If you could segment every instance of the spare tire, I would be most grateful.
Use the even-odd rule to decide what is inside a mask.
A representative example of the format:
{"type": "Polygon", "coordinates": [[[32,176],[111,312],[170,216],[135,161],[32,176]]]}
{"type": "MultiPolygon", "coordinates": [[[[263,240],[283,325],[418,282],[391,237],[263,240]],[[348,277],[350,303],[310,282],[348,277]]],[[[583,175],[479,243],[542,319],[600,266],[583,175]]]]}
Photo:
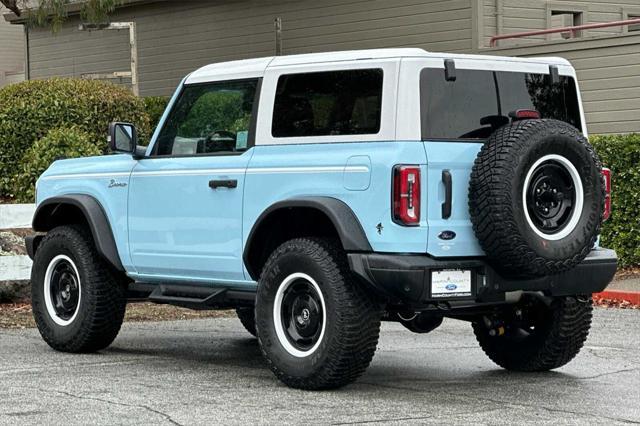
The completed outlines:
{"type": "Polygon", "coordinates": [[[475,233],[491,265],[502,275],[512,277],[533,277],[559,273],[573,268],[585,258],[595,244],[602,222],[605,194],[600,161],[586,138],[574,127],[561,121],[544,119],[518,121],[500,128],[491,135],[482,148],[474,164],[470,180],[469,197],[470,216],[475,233]]]}

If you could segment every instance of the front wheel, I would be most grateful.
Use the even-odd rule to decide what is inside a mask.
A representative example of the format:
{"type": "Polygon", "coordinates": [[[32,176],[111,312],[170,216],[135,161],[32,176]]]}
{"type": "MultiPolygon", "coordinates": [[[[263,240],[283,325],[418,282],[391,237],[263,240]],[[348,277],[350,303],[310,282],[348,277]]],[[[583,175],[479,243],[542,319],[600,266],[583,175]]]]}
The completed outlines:
{"type": "Polygon", "coordinates": [[[44,340],[54,349],[65,352],[93,352],[104,348],[111,344],[117,335],[123,322],[126,306],[126,283],[102,258],[98,253],[89,232],[84,228],[77,226],[61,226],[50,231],[42,241],[36,253],[32,270],[32,308],[36,324],[44,340]]]}
{"type": "Polygon", "coordinates": [[[264,268],[259,283],[256,302],[256,326],[261,349],[271,369],[280,380],[291,387],[303,389],[327,389],[341,387],[356,380],[367,368],[375,352],[379,335],[381,315],[381,309],[372,297],[362,289],[347,267],[345,254],[334,243],[320,239],[301,238],[285,242],[271,255],[264,268]]]}
{"type": "Polygon", "coordinates": [[[508,370],[530,372],[551,370],[565,365],[577,355],[585,342],[589,332],[592,316],[592,301],[590,296],[556,297],[548,303],[537,297],[526,298],[519,304],[505,308],[493,316],[480,318],[472,324],[477,339],[485,353],[494,363],[508,370]]]}

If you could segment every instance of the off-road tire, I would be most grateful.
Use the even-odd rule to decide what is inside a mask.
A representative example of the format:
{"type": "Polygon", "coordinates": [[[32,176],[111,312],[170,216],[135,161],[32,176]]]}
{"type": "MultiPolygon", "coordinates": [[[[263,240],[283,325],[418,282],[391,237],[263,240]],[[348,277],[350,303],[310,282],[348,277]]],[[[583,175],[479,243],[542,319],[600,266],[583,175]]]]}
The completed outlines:
{"type": "Polygon", "coordinates": [[[78,225],[54,227],[43,239],[36,252],[31,275],[32,289],[32,305],[34,318],[40,333],[49,346],[58,351],[77,353],[86,353],[101,350],[110,345],[116,337],[123,321],[126,307],[127,285],[125,280],[98,254],[89,231],[78,225]],[[46,307],[44,283],[46,270],[51,261],[58,255],[64,255],[73,260],[78,271],[81,284],[80,288],[81,296],[75,319],[68,325],[62,326],[54,322],[46,307]]]}
{"type": "MultiPolygon", "coordinates": [[[[496,130],[486,142],[475,161],[471,174],[469,192],[469,209],[474,231],[491,265],[504,276],[517,277],[542,276],[564,272],[578,265],[592,249],[599,233],[603,216],[605,193],[600,161],[586,138],[574,127],[560,120],[521,120],[496,130]],[[549,238],[534,227],[523,198],[528,188],[524,188],[526,176],[530,176],[537,161],[550,156],[556,156],[573,165],[580,177],[582,188],[582,209],[574,208],[577,212],[572,226],[566,226],[566,237],[562,229],[556,235],[558,239],[549,238]]],[[[574,186],[577,200],[579,190],[574,186]]]]}
{"type": "Polygon", "coordinates": [[[285,242],[274,251],[266,262],[259,281],[256,306],[257,332],[261,350],[276,377],[290,387],[311,390],[338,388],[354,381],[364,372],[370,363],[377,347],[382,311],[381,307],[371,295],[367,293],[348,268],[346,256],[338,244],[328,240],[312,238],[300,238],[285,242]],[[288,352],[279,339],[275,329],[274,308],[277,291],[285,279],[295,273],[304,273],[317,282],[326,306],[326,329],[315,350],[309,356],[297,357],[288,352]]]}
{"type": "Polygon", "coordinates": [[[257,335],[255,321],[255,309],[252,307],[241,307],[236,309],[236,313],[240,321],[244,327],[252,336],[256,337],[257,335]]]}
{"type": "Polygon", "coordinates": [[[521,340],[517,339],[510,335],[509,324],[505,324],[507,334],[500,336],[491,336],[485,324],[480,320],[473,323],[473,329],[476,337],[485,354],[496,364],[508,370],[527,372],[535,372],[546,371],[558,368],[570,362],[580,351],[589,333],[592,317],[592,301],[589,295],[579,297],[563,297],[555,298],[548,309],[548,322],[542,326],[537,335],[533,334],[521,340]]]}

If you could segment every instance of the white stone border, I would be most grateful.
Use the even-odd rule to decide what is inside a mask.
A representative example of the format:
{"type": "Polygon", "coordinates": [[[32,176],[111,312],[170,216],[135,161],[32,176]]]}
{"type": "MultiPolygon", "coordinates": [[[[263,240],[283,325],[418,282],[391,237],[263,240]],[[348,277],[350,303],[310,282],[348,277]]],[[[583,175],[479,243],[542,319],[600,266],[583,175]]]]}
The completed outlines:
{"type": "Polygon", "coordinates": [[[7,229],[30,228],[33,216],[35,212],[35,204],[0,204],[0,230],[7,229]]]}
{"type": "MultiPolygon", "coordinates": [[[[35,212],[35,204],[0,204],[0,230],[11,229],[27,229],[31,228],[32,219],[35,212]]],[[[7,281],[24,281],[30,279],[31,265],[31,259],[25,255],[18,255],[16,256],[0,256],[0,282],[7,281]]]]}

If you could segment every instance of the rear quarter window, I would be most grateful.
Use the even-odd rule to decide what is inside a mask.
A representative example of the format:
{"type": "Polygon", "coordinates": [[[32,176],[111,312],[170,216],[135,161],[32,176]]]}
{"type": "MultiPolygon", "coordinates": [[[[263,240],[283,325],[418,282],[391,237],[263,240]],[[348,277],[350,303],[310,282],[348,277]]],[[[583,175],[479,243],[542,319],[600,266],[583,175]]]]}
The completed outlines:
{"type": "Polygon", "coordinates": [[[272,136],[276,138],[373,134],[380,132],[383,83],[383,71],[379,69],[361,69],[357,70],[322,72],[282,75],[278,80],[272,120],[272,136]]]}
{"type": "Polygon", "coordinates": [[[575,80],[571,77],[561,76],[559,83],[552,84],[549,75],[528,73],[457,69],[456,73],[457,77],[455,81],[445,81],[444,69],[423,69],[420,80],[422,139],[485,139],[497,128],[509,122],[509,113],[519,109],[528,109],[537,110],[543,118],[559,119],[582,130],[575,80]]]}

